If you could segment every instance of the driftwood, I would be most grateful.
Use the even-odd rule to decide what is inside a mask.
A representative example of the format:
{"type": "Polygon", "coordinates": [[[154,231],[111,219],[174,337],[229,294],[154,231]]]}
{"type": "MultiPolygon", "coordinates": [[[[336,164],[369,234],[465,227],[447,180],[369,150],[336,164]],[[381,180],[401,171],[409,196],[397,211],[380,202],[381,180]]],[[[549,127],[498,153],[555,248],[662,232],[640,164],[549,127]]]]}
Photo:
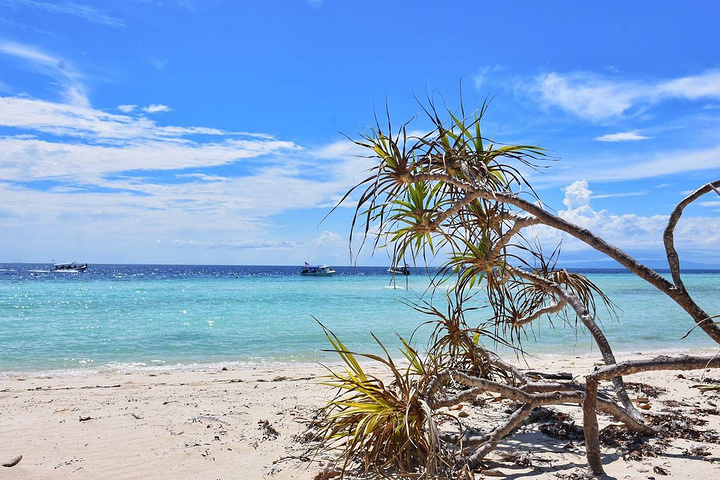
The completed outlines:
{"type": "MultiPolygon", "coordinates": [[[[469,439],[466,445],[474,449],[468,457],[467,463],[470,468],[477,468],[484,457],[496,447],[500,440],[515,430],[538,407],[551,405],[572,404],[583,406],[585,397],[581,386],[576,384],[541,383],[532,381],[527,375],[521,373],[521,385],[514,386],[469,375],[456,371],[441,373],[431,381],[425,393],[433,410],[444,407],[450,407],[474,399],[480,394],[488,392],[498,394],[507,399],[524,404],[512,413],[505,423],[487,435],[469,439]],[[464,385],[470,388],[452,396],[437,399],[438,393],[445,385],[464,385]]],[[[628,429],[647,435],[656,434],[655,430],[634,418],[624,409],[608,398],[596,398],[592,407],[623,423],[628,429]]]]}
{"type": "Polygon", "coordinates": [[[596,412],[599,406],[597,392],[599,382],[620,375],[628,375],[651,371],[678,370],[693,370],[709,368],[720,368],[720,357],[716,356],[681,356],[675,357],[661,356],[651,360],[628,361],[618,364],[604,367],[586,376],[586,381],[583,408],[583,420],[587,458],[589,467],[594,475],[604,474],[601,459],[598,422],[596,412]]]}

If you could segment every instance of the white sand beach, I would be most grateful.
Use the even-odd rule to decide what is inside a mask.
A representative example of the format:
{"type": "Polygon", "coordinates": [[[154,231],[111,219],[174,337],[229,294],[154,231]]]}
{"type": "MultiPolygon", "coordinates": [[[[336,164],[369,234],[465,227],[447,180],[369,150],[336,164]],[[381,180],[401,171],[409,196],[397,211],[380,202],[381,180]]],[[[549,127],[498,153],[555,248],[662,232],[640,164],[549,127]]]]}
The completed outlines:
{"type": "MultiPolygon", "coordinates": [[[[231,365],[226,367],[198,368],[193,370],[90,374],[75,376],[16,375],[0,380],[0,461],[5,464],[22,455],[20,462],[11,467],[0,467],[0,478],[36,480],[63,479],[313,479],[325,466],[327,459],[307,457],[301,437],[316,410],[333,392],[318,383],[325,370],[317,364],[231,365]]],[[[720,371],[682,372],[647,373],[626,377],[626,382],[661,387],[659,396],[630,388],[632,398],[648,398],[648,415],[680,414],[676,433],[666,446],[659,440],[648,441],[660,452],[638,457],[622,447],[602,447],[607,475],[620,479],[673,478],[720,479],[720,444],[683,439],[683,421],[692,424],[692,429],[717,436],[720,429],[720,391],[704,392],[694,387],[705,377],[718,380],[720,371]]],[[[485,473],[511,478],[574,478],[586,466],[582,438],[553,438],[539,431],[540,422],[522,427],[518,432],[502,441],[498,450],[487,457],[485,473]]],[[[532,370],[581,374],[591,371],[599,355],[578,357],[568,356],[528,360],[532,370]]],[[[509,405],[489,398],[482,410],[468,405],[463,409],[478,426],[486,429],[500,421],[509,405]]],[[[579,407],[563,406],[558,409],[570,413],[578,426],[582,423],[579,407]]],[[[601,415],[601,428],[610,422],[601,415]]]]}

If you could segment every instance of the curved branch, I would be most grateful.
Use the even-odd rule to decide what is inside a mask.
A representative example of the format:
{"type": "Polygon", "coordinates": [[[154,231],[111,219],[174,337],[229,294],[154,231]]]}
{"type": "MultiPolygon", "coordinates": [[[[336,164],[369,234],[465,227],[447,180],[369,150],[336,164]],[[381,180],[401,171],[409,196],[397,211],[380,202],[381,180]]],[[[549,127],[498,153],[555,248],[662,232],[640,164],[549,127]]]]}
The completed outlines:
{"type": "Polygon", "coordinates": [[[701,187],[681,201],[675,208],[671,214],[666,228],[663,235],[663,239],[667,258],[674,284],[678,289],[685,290],[681,277],[680,270],[679,256],[674,246],[674,231],[683,213],[684,209],[696,200],[707,193],[714,191],[720,195],[718,188],[720,185],[720,180],[716,180],[701,187]]]}
{"type": "Polygon", "coordinates": [[[513,378],[521,385],[526,385],[529,381],[528,377],[523,372],[513,365],[506,362],[494,352],[486,350],[488,357],[489,361],[503,370],[512,374],[513,378]]]}
{"type": "MultiPolygon", "coordinates": [[[[499,394],[506,398],[524,403],[529,403],[533,401],[534,395],[520,389],[489,380],[484,379],[468,375],[460,372],[451,371],[441,373],[437,378],[440,383],[443,383],[450,379],[468,386],[474,387],[480,391],[485,392],[485,391],[499,394]]],[[[437,389],[432,387],[428,387],[428,395],[431,395],[437,389]]],[[[431,407],[435,407],[435,402],[428,402],[431,407]]]]}
{"type": "MultiPolygon", "coordinates": [[[[626,411],[614,402],[605,397],[597,397],[597,410],[611,416],[625,424],[630,429],[644,435],[652,435],[657,433],[656,429],[638,421],[630,416],[626,411]]],[[[528,392],[558,392],[560,391],[579,392],[585,388],[579,384],[536,383],[530,383],[520,388],[528,392]]],[[[575,403],[581,404],[582,400],[575,403]]]]}
{"type": "MultiPolygon", "coordinates": [[[[495,429],[486,440],[484,444],[479,447],[468,460],[468,464],[471,468],[476,467],[485,456],[496,447],[499,441],[515,429],[536,407],[546,405],[556,405],[564,403],[572,403],[578,405],[583,405],[583,412],[585,408],[583,401],[586,396],[579,392],[556,392],[532,395],[532,401],[518,409],[510,416],[505,424],[495,429]]],[[[592,404],[594,408],[612,416],[621,421],[629,428],[637,432],[648,435],[658,433],[653,429],[636,421],[617,405],[607,400],[601,400],[596,396],[592,404]]],[[[599,457],[599,436],[596,436],[598,443],[598,459],[599,457]]]]}
{"type": "Polygon", "coordinates": [[[579,227],[545,211],[534,204],[510,195],[499,193],[495,197],[500,201],[504,201],[539,217],[544,224],[565,232],[582,241],[596,250],[609,256],[635,274],[660,290],[671,298],[688,313],[702,330],[716,342],[720,344],[720,326],[711,321],[709,316],[690,296],[684,289],[679,289],[652,269],[636,260],[625,252],[596,236],[586,229],[579,227]]]}
{"type": "Polygon", "coordinates": [[[489,263],[493,263],[495,259],[500,253],[503,248],[507,246],[511,239],[522,229],[540,223],[540,220],[535,217],[521,217],[516,219],[512,227],[506,232],[503,235],[493,248],[489,255],[488,260],[489,263]]]}
{"type": "Polygon", "coordinates": [[[675,357],[671,357],[663,355],[650,360],[627,361],[601,368],[591,374],[587,377],[598,381],[603,380],[619,375],[628,375],[641,372],[669,370],[691,370],[707,368],[720,368],[720,356],[716,355],[712,356],[690,356],[686,355],[675,357]]]}
{"type": "Polygon", "coordinates": [[[521,422],[527,418],[535,407],[533,404],[525,404],[514,412],[505,424],[495,429],[485,442],[469,457],[467,462],[469,467],[473,469],[477,467],[485,456],[496,447],[500,440],[520,425],[521,422]]]}
{"type": "Polygon", "coordinates": [[[479,388],[475,387],[464,391],[455,395],[439,400],[433,400],[427,404],[433,409],[436,409],[446,407],[450,407],[466,401],[469,401],[474,398],[478,395],[484,392],[484,389],[479,388]]]}
{"type": "MultiPolygon", "coordinates": [[[[612,365],[617,363],[607,338],[594,320],[590,315],[585,305],[574,295],[555,282],[521,269],[513,268],[513,271],[519,276],[553,291],[560,297],[560,300],[565,302],[571,306],[579,318],[588,330],[597,344],[606,365],[612,365]]],[[[622,377],[616,375],[613,379],[613,383],[617,396],[630,416],[639,422],[642,422],[642,416],[633,404],[626,391],[622,377]]]]}
{"type": "Polygon", "coordinates": [[[466,192],[464,197],[452,206],[440,214],[431,222],[429,224],[427,228],[434,230],[438,228],[443,221],[461,211],[464,207],[468,205],[478,198],[478,197],[471,195],[466,192]]]}
{"type": "Polygon", "coordinates": [[[677,357],[661,356],[648,360],[628,361],[613,365],[609,365],[598,370],[587,376],[583,406],[583,420],[586,448],[586,457],[593,474],[598,475],[603,473],[599,443],[599,431],[596,411],[598,404],[597,390],[599,381],[614,378],[618,375],[628,375],[642,372],[668,370],[689,370],[702,369],[710,367],[720,368],[720,356],[681,356],[677,357]]]}
{"type": "Polygon", "coordinates": [[[564,309],[567,303],[564,299],[559,301],[538,310],[526,317],[515,321],[515,325],[518,327],[521,327],[530,323],[543,315],[549,314],[547,315],[553,314],[559,312],[564,309]]]}

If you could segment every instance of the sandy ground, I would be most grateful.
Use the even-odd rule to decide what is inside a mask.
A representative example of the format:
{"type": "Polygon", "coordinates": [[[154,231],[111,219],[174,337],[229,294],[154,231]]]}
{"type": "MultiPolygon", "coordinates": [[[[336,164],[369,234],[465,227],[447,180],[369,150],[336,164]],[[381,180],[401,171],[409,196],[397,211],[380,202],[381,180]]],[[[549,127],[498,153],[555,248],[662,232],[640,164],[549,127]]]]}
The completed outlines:
{"type": "MultiPolygon", "coordinates": [[[[296,479],[312,479],[322,470],[325,458],[308,459],[298,436],[302,435],[316,408],[332,395],[328,388],[317,384],[324,371],[319,365],[230,365],[226,367],[198,368],[189,371],[115,372],[68,377],[64,376],[13,375],[0,380],[0,462],[5,463],[22,454],[22,460],[14,467],[0,467],[0,479],[296,479]]],[[[626,377],[626,381],[666,388],[657,398],[638,389],[630,390],[633,398],[648,397],[650,415],[678,414],[677,434],[666,445],[655,439],[646,444],[661,452],[637,458],[627,446],[603,447],[603,458],[610,478],[629,479],[671,478],[720,479],[720,443],[680,438],[687,419],[698,419],[693,431],[705,432],[706,439],[720,431],[720,392],[701,393],[693,384],[720,378],[720,370],[682,373],[672,372],[642,374],[626,377]]],[[[561,428],[559,438],[546,435],[542,421],[525,426],[501,443],[500,448],[488,457],[486,473],[509,478],[576,478],[585,464],[583,442],[561,428]]],[[[532,370],[581,374],[591,371],[598,355],[585,357],[570,356],[529,360],[532,370]]],[[[509,403],[488,398],[484,409],[463,408],[469,419],[486,432],[505,418],[509,403]]],[[[578,407],[561,406],[557,410],[569,413],[578,425],[582,422],[578,407]]],[[[601,417],[601,428],[610,422],[601,417]]]]}

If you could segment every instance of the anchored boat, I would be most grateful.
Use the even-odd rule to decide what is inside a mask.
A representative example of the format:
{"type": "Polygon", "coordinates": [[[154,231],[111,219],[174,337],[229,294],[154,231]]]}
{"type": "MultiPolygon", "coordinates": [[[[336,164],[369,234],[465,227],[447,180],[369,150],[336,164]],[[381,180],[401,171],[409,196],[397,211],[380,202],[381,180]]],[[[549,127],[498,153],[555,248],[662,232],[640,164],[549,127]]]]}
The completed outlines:
{"type": "Polygon", "coordinates": [[[48,270],[29,270],[30,273],[80,273],[85,271],[88,267],[88,263],[80,264],[74,262],[69,263],[58,263],[54,264],[52,268],[48,270]]]}
{"type": "Polygon", "coordinates": [[[330,266],[326,265],[322,265],[312,266],[306,262],[300,273],[303,276],[312,276],[325,277],[334,275],[336,273],[330,266]]]}
{"type": "Polygon", "coordinates": [[[411,273],[410,269],[408,265],[403,265],[405,266],[392,266],[387,270],[389,274],[390,273],[394,275],[410,275],[411,273]]]}

